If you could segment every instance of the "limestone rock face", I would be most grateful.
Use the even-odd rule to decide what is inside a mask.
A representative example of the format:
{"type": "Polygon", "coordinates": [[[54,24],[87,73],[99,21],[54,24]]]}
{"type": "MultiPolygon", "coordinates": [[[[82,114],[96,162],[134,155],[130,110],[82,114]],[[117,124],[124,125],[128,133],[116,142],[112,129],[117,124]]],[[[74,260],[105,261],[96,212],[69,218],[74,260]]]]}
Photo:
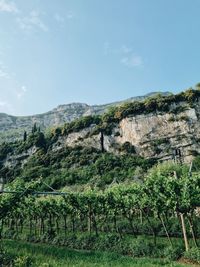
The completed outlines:
{"type": "Polygon", "coordinates": [[[66,122],[70,122],[76,119],[87,115],[89,111],[90,107],[85,104],[73,103],[75,104],[63,105],[49,112],[43,114],[31,116],[23,117],[16,117],[5,114],[0,114],[0,143],[4,141],[11,141],[22,138],[24,131],[30,132],[35,122],[43,130],[47,129],[47,128],[56,126],[64,124],[66,122]]]}
{"type": "MultiPolygon", "coordinates": [[[[83,103],[74,103],[63,105],[61,105],[54,109],[46,113],[30,116],[20,116],[20,117],[8,115],[0,112],[0,143],[7,141],[13,141],[17,139],[22,139],[23,133],[25,131],[30,132],[32,127],[35,123],[40,127],[42,131],[48,128],[61,125],[65,123],[70,122],[83,116],[93,115],[100,114],[104,113],[109,107],[119,105],[127,101],[132,102],[136,100],[142,100],[150,96],[158,94],[160,92],[154,92],[144,96],[138,97],[134,97],[127,100],[103,105],[95,105],[91,106],[83,103]]],[[[161,95],[168,95],[170,92],[165,92],[161,95]]]]}
{"type": "Polygon", "coordinates": [[[120,136],[117,141],[120,143],[130,142],[135,147],[137,152],[142,156],[147,157],[166,158],[171,156],[173,149],[178,148],[182,149],[182,154],[186,161],[190,159],[190,156],[193,150],[200,152],[200,148],[199,144],[194,140],[199,138],[200,134],[200,123],[198,119],[196,111],[193,107],[187,110],[176,115],[172,115],[171,113],[159,114],[155,114],[141,115],[133,117],[123,119],[120,123],[120,136]]]}
{"type": "MultiPolygon", "coordinates": [[[[124,152],[120,149],[126,142],[135,147],[136,153],[146,158],[156,158],[162,160],[167,160],[172,158],[175,150],[179,148],[181,155],[181,160],[187,162],[191,161],[192,156],[196,153],[200,153],[200,123],[198,109],[198,108],[188,108],[184,111],[177,114],[169,113],[155,113],[132,116],[124,119],[117,125],[113,129],[111,135],[104,135],[103,145],[106,151],[118,154],[124,152]]],[[[101,147],[100,134],[94,135],[90,135],[95,126],[83,129],[79,132],[71,133],[65,137],[61,137],[54,145],[54,149],[58,149],[67,146],[74,146],[78,145],[100,149],[101,147]]]]}
{"type": "Polygon", "coordinates": [[[10,168],[14,168],[15,167],[19,164],[23,167],[24,164],[28,161],[29,157],[35,154],[38,150],[39,149],[35,146],[32,147],[26,151],[22,152],[24,153],[18,154],[8,154],[6,159],[4,163],[4,167],[10,168]]]}
{"type": "MultiPolygon", "coordinates": [[[[154,158],[162,161],[174,158],[184,162],[190,162],[194,155],[200,154],[200,101],[192,105],[188,105],[188,103],[178,103],[171,108],[169,112],[153,112],[153,113],[130,116],[125,118],[118,123],[115,123],[111,130],[110,134],[98,133],[96,125],[92,125],[79,131],[71,133],[67,135],[62,135],[53,143],[49,149],[53,152],[68,147],[82,146],[85,147],[93,147],[99,150],[103,150],[117,154],[127,153],[127,147],[132,149],[132,153],[148,158],[154,158]],[[178,112],[174,111],[179,108],[178,112]]],[[[3,163],[5,167],[15,167],[18,163],[22,165],[26,163],[30,156],[34,155],[38,151],[38,147],[33,147],[19,155],[15,153],[7,155],[5,162],[3,163]]],[[[68,106],[64,105],[59,107],[52,113],[43,114],[42,121],[43,119],[46,127],[53,123],[60,123],[64,117],[70,119],[74,118],[74,113],[70,116],[66,110],[68,106]]],[[[14,125],[20,125],[23,130],[28,120],[26,117],[18,118],[2,114],[0,117],[0,130],[4,128],[8,129],[14,125]]],[[[76,115],[87,114],[93,110],[87,104],[71,104],[70,110],[76,109],[76,115]],[[77,111],[77,105],[81,110],[77,111]]],[[[100,112],[100,107],[95,107],[97,113],[100,112]]],[[[31,118],[35,122],[38,117],[37,116],[31,118]]]]}

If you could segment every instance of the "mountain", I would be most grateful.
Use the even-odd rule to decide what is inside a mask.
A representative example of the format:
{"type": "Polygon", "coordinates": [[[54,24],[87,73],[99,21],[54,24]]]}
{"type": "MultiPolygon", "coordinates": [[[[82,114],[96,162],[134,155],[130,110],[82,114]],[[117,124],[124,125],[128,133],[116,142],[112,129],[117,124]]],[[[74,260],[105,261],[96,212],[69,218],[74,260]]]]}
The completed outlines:
{"type": "MultiPolygon", "coordinates": [[[[115,107],[104,114],[99,116],[84,116],[69,123],[53,128],[46,135],[35,126],[33,133],[28,133],[27,138],[11,143],[6,143],[0,144],[0,177],[4,177],[10,181],[19,178],[25,181],[35,180],[39,177],[43,177],[46,183],[56,189],[60,189],[66,186],[73,186],[82,188],[82,186],[93,186],[101,188],[110,185],[113,181],[118,182],[131,181],[140,177],[154,164],[159,161],[175,160],[175,161],[188,163],[192,161],[196,156],[200,155],[200,91],[191,89],[176,95],[160,96],[147,98],[143,101],[129,101],[123,105],[115,104],[115,107]]],[[[77,112],[77,104],[66,105],[69,108],[67,113],[66,106],[61,106],[49,114],[41,115],[43,119],[46,116],[58,117],[58,114],[69,114],[69,109],[73,119],[78,115],[87,113],[91,108],[94,113],[101,113],[106,109],[101,106],[94,111],[94,107],[89,107],[83,104],[78,104],[82,111],[77,112]]],[[[58,120],[58,125],[62,120],[58,120]]]]}
{"type": "Polygon", "coordinates": [[[30,132],[35,122],[43,130],[48,128],[58,126],[63,124],[67,122],[70,122],[83,116],[101,114],[107,111],[109,107],[119,105],[126,102],[132,102],[145,99],[149,97],[152,97],[158,94],[167,95],[171,94],[168,92],[160,93],[162,92],[153,92],[144,96],[133,97],[126,100],[107,104],[103,105],[95,105],[91,106],[83,103],[73,103],[69,104],[61,105],[54,109],[46,113],[30,116],[13,116],[2,113],[0,113],[0,143],[7,141],[12,141],[16,139],[21,139],[24,131],[30,132]]]}
{"type": "MultiPolygon", "coordinates": [[[[200,153],[200,91],[191,89],[176,95],[160,96],[147,98],[143,101],[135,101],[116,106],[101,116],[84,116],[71,122],[58,127],[53,127],[46,135],[35,126],[33,133],[28,133],[27,138],[11,143],[6,143],[0,144],[0,176],[10,181],[14,180],[17,178],[27,181],[35,180],[40,177],[44,178],[45,183],[56,189],[60,189],[66,186],[74,186],[75,191],[80,185],[80,191],[83,186],[89,186],[103,188],[115,182],[129,182],[140,177],[153,165],[159,161],[176,161],[182,163],[190,163],[192,160],[195,168],[194,156],[198,160],[200,153]]],[[[63,110],[63,106],[57,109],[58,114],[63,110]]],[[[81,106],[83,109],[88,110],[88,106],[81,106]]]]}

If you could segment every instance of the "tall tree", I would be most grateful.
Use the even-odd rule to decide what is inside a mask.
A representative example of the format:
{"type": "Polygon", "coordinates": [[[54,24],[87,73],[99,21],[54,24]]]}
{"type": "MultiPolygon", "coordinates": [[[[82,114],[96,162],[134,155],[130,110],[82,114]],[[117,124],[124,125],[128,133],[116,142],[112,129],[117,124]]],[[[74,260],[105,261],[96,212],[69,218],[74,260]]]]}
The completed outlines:
{"type": "Polygon", "coordinates": [[[32,133],[38,132],[37,131],[37,126],[35,122],[32,128],[32,133]]]}
{"type": "Polygon", "coordinates": [[[24,130],[23,141],[26,142],[27,138],[27,132],[25,131],[24,130]]]}

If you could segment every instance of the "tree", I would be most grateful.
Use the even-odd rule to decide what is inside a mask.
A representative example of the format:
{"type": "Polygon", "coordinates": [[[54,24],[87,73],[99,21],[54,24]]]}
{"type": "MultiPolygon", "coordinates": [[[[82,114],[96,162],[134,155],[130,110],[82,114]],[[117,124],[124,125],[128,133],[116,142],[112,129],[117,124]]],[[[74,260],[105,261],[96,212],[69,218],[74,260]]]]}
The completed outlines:
{"type": "Polygon", "coordinates": [[[32,133],[38,132],[37,131],[37,126],[35,122],[32,128],[32,133]]]}
{"type": "Polygon", "coordinates": [[[27,132],[25,131],[24,130],[23,141],[26,142],[27,138],[27,132]]]}
{"type": "Polygon", "coordinates": [[[195,90],[200,90],[200,82],[198,83],[197,83],[195,87],[197,89],[195,90]]]}
{"type": "Polygon", "coordinates": [[[198,175],[196,176],[193,175],[189,177],[188,172],[188,166],[184,165],[170,164],[160,164],[152,169],[145,183],[145,190],[146,196],[148,200],[148,204],[154,209],[161,219],[162,214],[169,212],[174,212],[180,217],[181,225],[186,251],[189,249],[187,234],[186,232],[185,219],[188,215],[193,213],[195,208],[199,205],[200,186],[200,179],[198,175]]]}

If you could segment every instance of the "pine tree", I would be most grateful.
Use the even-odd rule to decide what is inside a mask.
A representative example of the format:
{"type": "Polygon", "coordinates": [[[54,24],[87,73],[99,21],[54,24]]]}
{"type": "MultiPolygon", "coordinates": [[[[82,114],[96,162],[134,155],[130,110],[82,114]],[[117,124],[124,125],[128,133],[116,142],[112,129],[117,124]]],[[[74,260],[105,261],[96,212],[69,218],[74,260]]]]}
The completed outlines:
{"type": "Polygon", "coordinates": [[[28,132],[24,131],[23,141],[26,142],[27,138],[27,133],[28,132]]]}
{"type": "Polygon", "coordinates": [[[37,131],[37,126],[35,122],[32,128],[32,133],[38,132],[37,131]]]}

